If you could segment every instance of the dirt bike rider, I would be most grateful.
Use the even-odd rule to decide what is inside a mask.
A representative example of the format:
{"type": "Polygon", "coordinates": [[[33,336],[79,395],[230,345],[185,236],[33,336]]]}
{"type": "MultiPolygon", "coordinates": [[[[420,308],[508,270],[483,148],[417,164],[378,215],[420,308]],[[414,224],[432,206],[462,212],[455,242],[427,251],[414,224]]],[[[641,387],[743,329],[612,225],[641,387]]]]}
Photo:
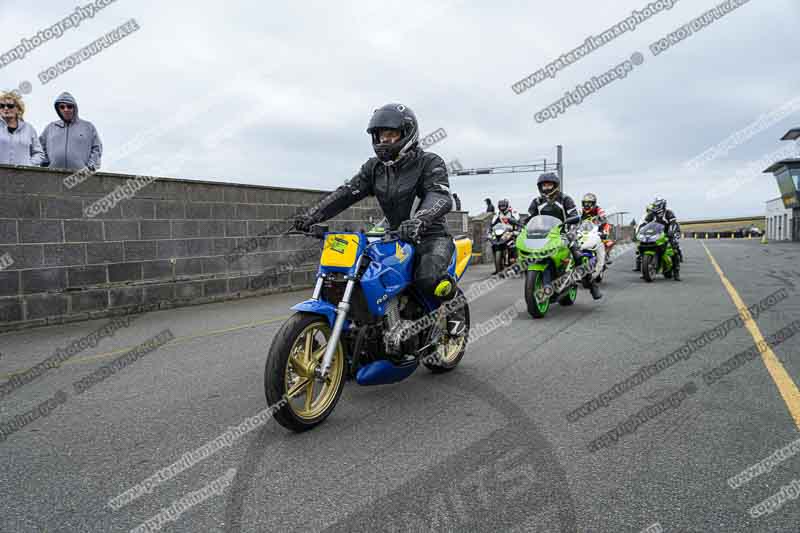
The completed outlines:
{"type": "MultiPolygon", "coordinates": [[[[593,220],[599,227],[600,238],[604,241],[608,240],[609,235],[611,228],[606,215],[605,210],[597,205],[597,196],[592,193],[586,193],[582,199],[582,211],[581,220],[593,220]]],[[[610,257],[606,257],[605,262],[607,265],[611,265],[612,261],[610,257]]]]}
{"type": "MultiPolygon", "coordinates": [[[[544,173],[537,179],[537,187],[540,193],[531,203],[528,210],[531,218],[540,215],[550,215],[563,221],[562,230],[566,232],[569,249],[577,265],[582,265],[583,259],[579,244],[574,233],[565,231],[567,226],[573,226],[580,222],[580,216],[574,201],[571,197],[560,192],[560,178],[554,173],[544,173]]],[[[603,297],[590,272],[584,277],[584,281],[589,287],[592,297],[596,300],[603,297]]]]}
{"type": "MultiPolygon", "coordinates": [[[[683,255],[679,245],[680,231],[680,227],[674,214],[671,210],[667,209],[667,204],[664,198],[656,197],[650,207],[651,208],[641,224],[646,224],[652,222],[658,222],[664,226],[666,234],[671,245],[676,254],[678,262],[683,262],[683,255]]],[[[673,278],[677,281],[681,281],[680,274],[680,268],[675,268],[673,274],[673,278]]]]}
{"type": "Polygon", "coordinates": [[[424,151],[418,146],[419,130],[416,117],[411,109],[401,104],[392,103],[375,110],[366,131],[371,137],[375,156],[367,160],[353,178],[323,198],[313,208],[294,218],[294,229],[306,232],[314,225],[334,217],[366,196],[376,196],[392,231],[398,231],[401,239],[415,244],[414,284],[425,296],[436,301],[450,300],[456,293],[456,280],[446,272],[456,247],[446,227],[445,216],[452,208],[447,169],[444,160],[436,154],[424,151]],[[416,196],[421,199],[418,209],[412,216],[411,212],[416,196]]]}

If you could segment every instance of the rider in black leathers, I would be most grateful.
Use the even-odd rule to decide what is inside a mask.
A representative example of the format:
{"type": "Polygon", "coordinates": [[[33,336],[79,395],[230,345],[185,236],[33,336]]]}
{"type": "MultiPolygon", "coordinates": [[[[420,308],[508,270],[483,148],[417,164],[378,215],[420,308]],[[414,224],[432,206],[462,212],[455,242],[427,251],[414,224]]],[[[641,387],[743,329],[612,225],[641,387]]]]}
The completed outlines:
{"type": "MultiPolygon", "coordinates": [[[[533,199],[528,210],[531,217],[542,215],[548,215],[556,217],[564,223],[563,227],[578,224],[581,218],[575,203],[571,197],[562,193],[559,189],[560,179],[555,173],[544,173],[538,178],[537,186],[541,195],[533,199]]],[[[567,232],[569,248],[577,265],[582,264],[583,258],[575,235],[571,232],[567,232]]],[[[583,280],[588,286],[592,296],[595,300],[603,298],[599,288],[589,272],[583,280]]]]}
{"type": "Polygon", "coordinates": [[[301,231],[308,231],[312,225],[333,217],[367,196],[376,196],[392,230],[398,230],[403,240],[416,243],[414,277],[415,286],[429,298],[443,300],[451,299],[456,294],[456,281],[447,272],[455,247],[453,240],[446,227],[445,216],[452,208],[446,164],[437,154],[423,151],[418,145],[418,122],[411,109],[401,104],[387,104],[374,112],[367,129],[376,155],[365,162],[354,177],[318,202],[312,209],[294,219],[294,227],[301,231]],[[418,210],[412,215],[413,202],[418,196],[421,200],[418,210]]]}
{"type": "Polygon", "coordinates": [[[673,271],[673,280],[681,281],[679,263],[683,262],[683,255],[679,244],[680,232],[680,227],[674,214],[670,209],[667,209],[667,204],[665,199],[657,197],[651,205],[651,208],[646,217],[644,218],[643,223],[646,224],[654,221],[664,225],[666,234],[674,251],[676,252],[678,263],[673,271]]]}

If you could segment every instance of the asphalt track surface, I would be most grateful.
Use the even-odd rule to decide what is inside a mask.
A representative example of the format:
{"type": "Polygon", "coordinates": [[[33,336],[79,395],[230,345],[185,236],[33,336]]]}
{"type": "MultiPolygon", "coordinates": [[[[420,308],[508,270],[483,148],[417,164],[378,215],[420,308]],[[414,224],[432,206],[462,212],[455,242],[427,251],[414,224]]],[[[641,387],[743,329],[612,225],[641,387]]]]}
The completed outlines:
{"type": "MultiPolygon", "coordinates": [[[[291,434],[272,420],[117,511],[107,501],[265,408],[263,374],[266,352],[289,307],[309,294],[300,292],[151,313],[0,400],[0,424],[28,410],[64,389],[68,401],[0,441],[0,532],[130,531],[191,491],[198,490],[232,468],[237,470],[230,486],[164,525],[163,531],[199,532],[302,531],[539,531],[639,532],[657,523],[663,531],[738,531],[797,532],[800,528],[800,500],[789,500],[773,513],[754,519],[748,510],[800,476],[800,453],[734,491],[726,480],[800,437],[800,409],[790,387],[800,381],[800,334],[772,349],[785,378],[779,383],[760,356],[709,386],[700,375],[756,343],[755,330],[767,336],[800,317],[800,246],[746,241],[684,241],[683,282],[661,279],[649,285],[631,271],[632,253],[615,260],[604,286],[604,299],[595,303],[583,289],[573,307],[554,306],[544,320],[524,314],[472,344],[458,369],[438,376],[422,368],[402,384],[370,388],[348,383],[333,415],[322,426],[303,434],[291,434]],[[738,314],[733,297],[712,263],[711,256],[747,306],[784,287],[789,296],[758,316],[749,327],[739,327],[585,417],[569,423],[566,414],[706,330],[738,314]],[[176,338],[80,395],[73,394],[72,383],[168,327],[176,338]],[[587,444],[640,410],[673,395],[692,380],[697,391],[610,446],[591,452],[587,444]]],[[[0,335],[0,379],[25,369],[108,321],[104,320],[0,335]]],[[[473,324],[490,320],[522,296],[522,282],[509,280],[471,303],[473,324]]],[[[489,276],[488,265],[470,269],[464,286],[489,276]]]]}

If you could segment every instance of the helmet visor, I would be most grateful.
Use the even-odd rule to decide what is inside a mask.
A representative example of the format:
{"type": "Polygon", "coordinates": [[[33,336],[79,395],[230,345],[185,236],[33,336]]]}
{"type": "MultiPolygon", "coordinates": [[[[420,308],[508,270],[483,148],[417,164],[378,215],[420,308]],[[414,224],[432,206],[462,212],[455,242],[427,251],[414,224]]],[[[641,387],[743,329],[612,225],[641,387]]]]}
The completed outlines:
{"type": "Polygon", "coordinates": [[[367,133],[371,134],[378,129],[386,128],[391,129],[402,130],[403,125],[404,123],[402,114],[396,110],[390,109],[380,109],[373,114],[368,126],[367,133]]]}

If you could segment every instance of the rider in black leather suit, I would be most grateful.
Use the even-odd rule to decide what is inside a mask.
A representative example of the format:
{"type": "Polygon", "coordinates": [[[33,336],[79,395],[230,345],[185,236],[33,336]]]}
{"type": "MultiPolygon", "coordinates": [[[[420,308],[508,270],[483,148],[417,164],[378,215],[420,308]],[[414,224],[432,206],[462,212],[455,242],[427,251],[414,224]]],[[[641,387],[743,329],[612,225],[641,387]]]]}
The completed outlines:
{"type": "Polygon", "coordinates": [[[308,231],[312,225],[333,217],[367,196],[376,196],[392,230],[398,230],[402,239],[416,244],[414,279],[415,286],[429,298],[447,300],[456,295],[455,279],[446,272],[455,249],[452,237],[446,227],[445,216],[452,208],[447,169],[444,160],[434,153],[424,152],[418,145],[418,122],[411,109],[401,104],[392,103],[375,110],[367,128],[376,155],[365,162],[353,178],[325,197],[307,212],[295,218],[294,227],[301,231],[308,231]],[[416,197],[421,199],[418,209],[412,216],[413,203],[416,197]]]}
{"type": "MultiPolygon", "coordinates": [[[[539,176],[537,184],[541,196],[533,199],[528,210],[531,217],[539,215],[549,215],[557,218],[564,222],[564,227],[580,223],[580,215],[573,199],[559,190],[561,180],[555,173],[546,173],[539,176]]],[[[579,244],[572,233],[568,233],[569,248],[577,264],[581,264],[583,259],[579,248],[579,244]]],[[[603,297],[596,283],[592,278],[591,274],[587,274],[584,279],[590,290],[592,297],[596,300],[603,297]]]]}

